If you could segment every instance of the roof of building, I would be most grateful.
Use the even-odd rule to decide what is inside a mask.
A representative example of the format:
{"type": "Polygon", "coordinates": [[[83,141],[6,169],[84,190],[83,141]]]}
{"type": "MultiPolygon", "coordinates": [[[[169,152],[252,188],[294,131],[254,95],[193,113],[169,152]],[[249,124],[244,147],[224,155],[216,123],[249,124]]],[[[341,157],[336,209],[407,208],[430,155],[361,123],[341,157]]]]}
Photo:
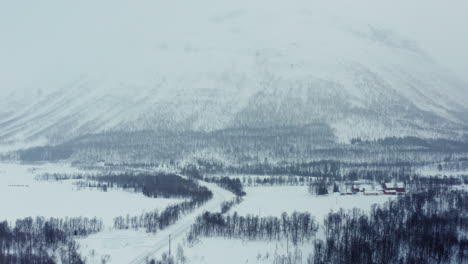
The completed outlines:
{"type": "Polygon", "coordinates": [[[405,184],[402,182],[392,182],[388,183],[385,183],[386,188],[405,188],[405,184]]]}

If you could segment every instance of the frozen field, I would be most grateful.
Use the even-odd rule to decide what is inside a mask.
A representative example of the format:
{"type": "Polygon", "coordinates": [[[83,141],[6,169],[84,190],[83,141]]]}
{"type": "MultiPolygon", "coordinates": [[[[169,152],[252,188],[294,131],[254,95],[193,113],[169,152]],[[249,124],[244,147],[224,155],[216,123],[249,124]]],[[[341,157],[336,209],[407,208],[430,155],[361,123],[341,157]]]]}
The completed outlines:
{"type": "Polygon", "coordinates": [[[109,189],[107,193],[94,189],[79,189],[73,184],[74,180],[56,181],[38,181],[33,178],[45,172],[52,173],[76,173],[81,171],[64,164],[28,165],[10,164],[0,164],[0,208],[0,221],[6,220],[11,221],[29,216],[60,217],[95,217],[102,218],[106,227],[111,227],[114,217],[127,214],[138,215],[146,210],[163,209],[169,205],[180,202],[180,199],[159,199],[149,198],[140,193],[132,193],[115,189],[109,189]]]}
{"type": "Polygon", "coordinates": [[[391,197],[383,195],[376,196],[354,195],[350,195],[342,196],[338,194],[331,194],[323,196],[314,196],[308,193],[308,186],[275,186],[273,187],[249,187],[245,188],[247,195],[242,203],[233,209],[242,215],[253,214],[263,216],[279,216],[284,212],[291,213],[295,211],[304,212],[310,212],[320,224],[326,215],[332,210],[336,211],[341,208],[346,209],[358,208],[364,210],[369,210],[374,203],[381,204],[387,201],[391,197]]]}

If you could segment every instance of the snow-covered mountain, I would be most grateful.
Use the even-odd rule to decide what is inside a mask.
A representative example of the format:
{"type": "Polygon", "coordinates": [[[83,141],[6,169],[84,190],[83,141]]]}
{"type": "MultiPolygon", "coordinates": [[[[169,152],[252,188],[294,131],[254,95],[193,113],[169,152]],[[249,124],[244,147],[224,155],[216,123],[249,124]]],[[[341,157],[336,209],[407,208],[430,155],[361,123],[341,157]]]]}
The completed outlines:
{"type": "Polygon", "coordinates": [[[378,138],[393,136],[413,136],[437,138],[462,138],[468,131],[468,86],[440,66],[423,50],[407,36],[401,36],[396,31],[354,20],[345,21],[323,14],[306,1],[301,1],[301,7],[269,2],[268,9],[262,3],[250,4],[247,0],[217,9],[214,5],[202,4],[190,12],[174,4],[153,14],[146,9],[132,27],[122,27],[121,32],[108,31],[115,37],[115,46],[100,48],[116,50],[111,57],[108,53],[94,60],[103,67],[72,75],[60,85],[41,89],[33,85],[26,87],[27,93],[15,93],[0,100],[0,142],[11,144],[19,142],[56,143],[84,134],[115,130],[185,130],[208,131],[236,127],[262,127],[303,125],[323,121],[332,128],[340,141],[346,142],[355,137],[378,138]],[[176,13],[180,19],[172,18],[176,13]]]}

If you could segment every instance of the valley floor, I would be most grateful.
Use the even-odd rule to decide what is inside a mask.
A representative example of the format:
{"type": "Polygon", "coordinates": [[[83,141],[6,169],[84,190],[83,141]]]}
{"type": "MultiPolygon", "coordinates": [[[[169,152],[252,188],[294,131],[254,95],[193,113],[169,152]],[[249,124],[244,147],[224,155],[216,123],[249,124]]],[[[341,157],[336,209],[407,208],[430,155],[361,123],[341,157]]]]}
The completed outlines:
{"type": "Polygon", "coordinates": [[[144,263],[151,258],[160,258],[161,254],[169,250],[169,236],[171,236],[171,244],[174,251],[177,245],[181,243],[185,240],[187,233],[194,222],[196,217],[205,211],[219,211],[222,203],[230,200],[234,198],[232,194],[211,183],[200,182],[200,184],[209,188],[214,194],[213,198],[203,206],[188,214],[174,224],[163,230],[155,234],[149,234],[143,231],[127,230],[111,230],[95,234],[78,241],[81,246],[82,255],[86,257],[90,263],[100,263],[101,257],[109,256],[109,263],[130,263],[135,264],[140,263],[144,263]]]}
{"type": "Polygon", "coordinates": [[[338,193],[328,194],[330,195],[317,196],[309,194],[307,186],[275,186],[271,187],[246,187],[245,190],[247,194],[244,201],[232,210],[242,215],[279,216],[284,212],[290,214],[295,211],[302,212],[309,212],[314,216],[317,221],[321,222],[330,211],[336,211],[341,208],[346,210],[356,208],[368,211],[373,204],[382,204],[392,198],[391,196],[382,195],[374,196],[367,196],[360,194],[343,196],[338,193]]]}
{"type": "MultiPolygon", "coordinates": [[[[82,216],[102,218],[105,226],[104,231],[77,239],[82,257],[90,264],[101,263],[104,259],[108,263],[127,264],[147,263],[152,258],[160,259],[163,253],[168,253],[170,245],[172,254],[177,259],[184,255],[185,263],[204,264],[273,263],[276,258],[290,254],[300,258],[304,264],[313,248],[312,240],[293,247],[289,241],[251,241],[239,239],[227,239],[214,237],[200,238],[189,244],[186,239],[189,231],[196,218],[204,212],[219,212],[223,202],[234,200],[233,194],[213,183],[198,182],[213,192],[213,198],[202,206],[185,215],[174,224],[156,234],[148,233],[143,230],[117,230],[113,228],[113,218],[117,216],[138,216],[145,211],[162,210],[170,205],[180,203],[184,199],[175,199],[149,198],[140,193],[126,191],[116,188],[110,188],[106,192],[93,188],[77,188],[76,180],[46,181],[37,178],[44,173],[59,173],[63,175],[97,173],[92,171],[82,171],[66,164],[44,164],[40,165],[0,164],[0,221],[6,220],[12,222],[19,218],[40,216],[61,218],[82,216]]],[[[284,212],[291,214],[296,211],[310,213],[321,226],[330,211],[347,210],[355,208],[368,212],[374,204],[383,204],[396,196],[383,195],[367,196],[362,194],[352,195],[341,195],[337,193],[320,196],[310,195],[307,186],[252,186],[243,188],[247,194],[241,203],[234,206],[228,214],[236,213],[241,216],[254,215],[280,217],[284,212]]],[[[320,227],[316,237],[324,240],[324,232],[320,227]]]]}
{"type": "MultiPolygon", "coordinates": [[[[245,188],[247,195],[242,203],[232,209],[231,213],[236,212],[240,215],[255,215],[280,217],[283,212],[290,214],[295,211],[302,212],[309,212],[321,226],[324,219],[329,212],[341,209],[346,210],[356,208],[368,212],[373,204],[382,204],[395,197],[385,195],[373,196],[358,195],[342,196],[338,193],[322,196],[314,196],[309,194],[306,186],[276,186],[272,187],[249,187],[245,188]]],[[[222,263],[227,264],[250,263],[274,263],[275,257],[283,257],[289,254],[296,255],[302,259],[302,263],[306,263],[307,258],[313,249],[312,241],[306,242],[295,247],[285,241],[253,241],[237,239],[211,238],[202,238],[192,245],[186,244],[182,248],[189,264],[215,264],[222,263]]],[[[323,232],[320,227],[316,237],[323,239],[323,232]]]]}
{"type": "Polygon", "coordinates": [[[122,215],[138,215],[147,210],[163,209],[170,205],[183,201],[182,199],[156,199],[147,197],[140,193],[135,193],[109,188],[107,192],[95,189],[80,188],[75,184],[77,180],[45,181],[35,179],[43,173],[61,173],[61,175],[69,175],[73,173],[93,173],[82,171],[64,164],[26,165],[16,164],[0,164],[0,201],[10,201],[0,203],[0,220],[14,221],[19,218],[42,216],[47,218],[52,217],[56,218],[75,217],[101,218],[106,227],[113,227],[113,218],[122,215]]]}

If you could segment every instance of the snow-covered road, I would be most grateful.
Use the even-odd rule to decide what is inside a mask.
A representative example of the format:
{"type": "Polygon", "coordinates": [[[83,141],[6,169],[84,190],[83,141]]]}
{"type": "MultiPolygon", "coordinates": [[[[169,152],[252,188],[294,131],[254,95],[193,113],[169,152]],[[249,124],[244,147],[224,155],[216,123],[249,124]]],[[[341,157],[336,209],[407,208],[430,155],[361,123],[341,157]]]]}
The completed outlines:
{"type": "Polygon", "coordinates": [[[169,236],[171,236],[172,253],[176,251],[177,245],[183,241],[186,235],[197,216],[206,211],[219,211],[222,202],[233,199],[235,195],[213,184],[200,181],[199,184],[208,188],[213,192],[213,198],[201,207],[186,215],[170,227],[155,234],[149,234],[143,231],[127,230],[118,230],[110,229],[79,240],[82,256],[87,258],[87,264],[100,263],[101,258],[107,255],[110,257],[108,263],[130,263],[134,264],[143,263],[152,258],[159,258],[163,252],[168,252],[169,248],[169,236]]]}

